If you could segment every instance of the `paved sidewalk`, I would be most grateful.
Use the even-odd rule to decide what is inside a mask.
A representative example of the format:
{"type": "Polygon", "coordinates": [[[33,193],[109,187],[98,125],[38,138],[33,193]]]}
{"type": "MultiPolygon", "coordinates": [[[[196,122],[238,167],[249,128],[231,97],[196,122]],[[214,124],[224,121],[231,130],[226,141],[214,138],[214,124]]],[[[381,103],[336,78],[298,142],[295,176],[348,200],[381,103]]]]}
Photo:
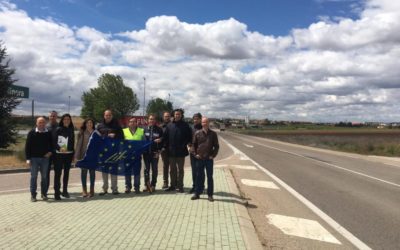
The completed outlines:
{"type": "MultiPolygon", "coordinates": [[[[89,199],[80,197],[80,187],[70,188],[71,198],[56,202],[52,199],[46,202],[39,199],[35,204],[29,201],[29,193],[6,195],[0,196],[0,249],[24,249],[28,248],[43,249],[171,249],[246,249],[249,243],[245,243],[240,226],[238,211],[243,210],[240,198],[229,181],[233,179],[229,171],[216,167],[214,171],[215,193],[215,202],[209,202],[204,194],[200,200],[192,201],[189,194],[170,193],[159,190],[153,194],[121,194],[117,196],[109,195],[103,197],[97,196],[89,199]]],[[[189,187],[191,183],[191,172],[185,169],[185,186],[189,187]]],[[[121,180],[119,186],[121,190],[125,183],[121,180]]],[[[100,191],[100,185],[96,185],[96,191],[100,191]]]]}

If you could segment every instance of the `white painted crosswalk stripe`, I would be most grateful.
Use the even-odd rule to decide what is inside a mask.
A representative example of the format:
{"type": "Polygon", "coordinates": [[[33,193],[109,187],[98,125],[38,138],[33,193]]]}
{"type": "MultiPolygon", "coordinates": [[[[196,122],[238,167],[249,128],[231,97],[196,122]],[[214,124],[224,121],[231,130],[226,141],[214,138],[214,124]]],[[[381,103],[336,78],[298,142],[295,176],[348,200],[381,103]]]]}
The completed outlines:
{"type": "Polygon", "coordinates": [[[256,170],[258,169],[254,166],[250,165],[230,165],[230,166],[238,169],[251,170],[256,170]]]}
{"type": "Polygon", "coordinates": [[[214,166],[214,167],[219,168],[227,167],[229,165],[225,164],[217,164],[215,165],[214,166]]]}
{"type": "Polygon", "coordinates": [[[327,242],[337,244],[341,244],[341,242],[339,241],[322,226],[316,221],[301,218],[285,216],[281,215],[273,214],[266,215],[266,216],[270,224],[274,225],[278,228],[283,232],[288,235],[296,236],[305,238],[327,242]]]}
{"type": "Polygon", "coordinates": [[[265,188],[272,189],[280,189],[275,183],[268,181],[253,180],[247,179],[241,179],[241,182],[245,185],[249,186],[265,188]]]}

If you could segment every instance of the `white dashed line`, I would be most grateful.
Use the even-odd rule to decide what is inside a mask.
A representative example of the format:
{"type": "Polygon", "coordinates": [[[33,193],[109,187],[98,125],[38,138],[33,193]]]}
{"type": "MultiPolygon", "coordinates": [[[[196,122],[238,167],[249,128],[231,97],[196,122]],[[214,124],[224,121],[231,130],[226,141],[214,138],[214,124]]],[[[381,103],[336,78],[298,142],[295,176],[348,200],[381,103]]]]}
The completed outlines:
{"type": "Polygon", "coordinates": [[[341,245],[341,242],[339,241],[323,227],[317,221],[299,218],[280,215],[274,214],[265,215],[270,223],[278,228],[284,233],[288,235],[296,236],[305,238],[327,242],[341,245]]]}
{"type": "Polygon", "coordinates": [[[241,179],[241,182],[245,185],[249,186],[265,188],[272,189],[280,189],[275,183],[268,181],[253,180],[247,179],[241,179]]]}
{"type": "Polygon", "coordinates": [[[251,148],[253,148],[255,146],[243,143],[244,146],[251,148]]]}

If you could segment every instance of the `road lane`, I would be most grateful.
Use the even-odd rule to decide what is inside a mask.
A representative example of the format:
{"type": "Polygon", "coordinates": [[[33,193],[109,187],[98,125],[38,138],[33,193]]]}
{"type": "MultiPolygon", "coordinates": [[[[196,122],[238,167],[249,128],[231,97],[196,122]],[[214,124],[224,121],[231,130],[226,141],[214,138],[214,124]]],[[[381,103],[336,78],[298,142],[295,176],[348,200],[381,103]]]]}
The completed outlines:
{"type": "Polygon", "coordinates": [[[400,180],[400,168],[356,158],[345,157],[338,155],[312,151],[305,148],[299,148],[268,142],[239,135],[233,135],[229,133],[220,133],[220,135],[232,144],[293,188],[336,221],[372,248],[377,249],[397,249],[400,244],[400,188],[390,184],[330,166],[329,164],[334,164],[346,168],[359,171],[371,176],[397,184],[400,180]],[[318,158],[317,162],[313,158],[301,157],[297,154],[306,155],[311,155],[318,158]],[[254,145],[252,149],[243,144],[254,145]]]}

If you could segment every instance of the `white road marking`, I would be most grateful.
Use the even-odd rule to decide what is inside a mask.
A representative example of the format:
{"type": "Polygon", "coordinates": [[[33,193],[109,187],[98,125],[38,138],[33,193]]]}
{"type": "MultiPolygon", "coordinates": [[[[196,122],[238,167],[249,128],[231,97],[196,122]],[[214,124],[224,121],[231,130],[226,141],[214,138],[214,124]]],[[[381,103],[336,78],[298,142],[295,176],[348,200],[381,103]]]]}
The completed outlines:
{"type": "Polygon", "coordinates": [[[275,226],[281,230],[284,234],[295,236],[316,240],[342,245],[340,241],[339,241],[323,227],[317,221],[299,218],[280,215],[274,214],[265,215],[268,219],[269,223],[275,226]]]}
{"type": "MultiPolygon", "coordinates": [[[[23,188],[21,189],[16,189],[8,190],[4,190],[0,191],[0,193],[10,193],[22,191],[28,191],[31,189],[27,188],[23,188]]],[[[75,183],[71,183],[67,186],[70,188],[71,187],[77,187],[81,186],[81,183],[80,182],[76,182],[75,183]]],[[[96,183],[95,181],[95,186],[97,185],[101,185],[104,183],[101,181],[97,181],[96,183]]],[[[54,188],[52,187],[48,189],[50,190],[48,191],[50,191],[54,188]]],[[[41,188],[38,188],[38,192],[40,189],[41,188]]]]}
{"type": "Polygon", "coordinates": [[[316,162],[320,163],[336,168],[343,170],[359,175],[372,179],[391,185],[395,186],[396,187],[400,187],[400,184],[398,184],[388,181],[372,176],[359,172],[342,167],[341,167],[337,165],[322,161],[309,157],[299,154],[284,150],[274,147],[265,145],[261,143],[253,142],[254,143],[264,147],[272,149],[286,153],[300,157],[306,159],[316,162]]]}
{"type": "Polygon", "coordinates": [[[0,193],[14,192],[23,191],[29,191],[29,188],[24,188],[22,189],[7,190],[4,190],[0,191],[0,193]]]}
{"type": "Polygon", "coordinates": [[[250,165],[230,165],[230,166],[238,169],[251,170],[256,170],[258,169],[254,166],[250,165]]]}
{"type": "Polygon", "coordinates": [[[229,165],[225,164],[217,164],[213,166],[217,168],[227,167],[229,165]]]}
{"type": "MultiPolygon", "coordinates": [[[[4,176],[17,175],[29,175],[31,174],[30,170],[28,171],[17,173],[4,173],[0,174],[0,178],[4,176]]],[[[75,171],[80,170],[80,168],[71,168],[70,171],[75,171]]],[[[54,171],[53,168],[52,171],[54,171]]]]}
{"type": "Polygon", "coordinates": [[[366,155],[368,156],[353,154],[355,153],[348,153],[330,150],[307,146],[284,142],[270,139],[253,136],[245,135],[241,135],[244,137],[248,137],[252,138],[252,143],[253,143],[255,139],[264,141],[277,144],[284,145],[292,147],[306,149],[317,152],[321,152],[329,154],[338,156],[342,156],[355,159],[359,159],[372,162],[378,163],[382,163],[382,164],[391,166],[400,167],[400,165],[395,165],[400,161],[400,157],[387,157],[372,155],[366,155]],[[392,161],[396,163],[385,163],[381,161],[386,159],[386,157],[388,161],[392,161]]]}
{"type": "Polygon", "coordinates": [[[340,234],[349,241],[355,246],[359,249],[367,250],[371,248],[334,220],[312,203],[276,176],[249,157],[235,147],[224,139],[225,138],[220,137],[220,139],[224,141],[234,152],[236,154],[242,156],[246,158],[259,168],[259,169],[265,173],[279,184],[311,210],[340,234]]]}
{"type": "Polygon", "coordinates": [[[382,163],[389,166],[397,167],[400,167],[400,166],[388,163],[382,163]]]}
{"type": "Polygon", "coordinates": [[[255,146],[243,143],[244,146],[251,148],[253,148],[255,146]]]}
{"type": "Polygon", "coordinates": [[[241,182],[245,185],[249,186],[265,188],[272,189],[280,189],[275,183],[268,181],[253,180],[249,179],[241,179],[241,182]]]}

